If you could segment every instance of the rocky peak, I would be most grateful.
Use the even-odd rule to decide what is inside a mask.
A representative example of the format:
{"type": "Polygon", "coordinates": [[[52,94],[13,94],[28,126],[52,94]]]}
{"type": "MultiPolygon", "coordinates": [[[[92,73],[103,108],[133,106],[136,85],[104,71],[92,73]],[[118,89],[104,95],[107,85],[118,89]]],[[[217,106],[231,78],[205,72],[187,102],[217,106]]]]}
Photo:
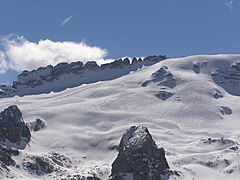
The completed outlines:
{"type": "Polygon", "coordinates": [[[119,153],[112,165],[112,173],[110,179],[115,180],[122,180],[130,176],[132,180],[148,179],[157,180],[161,179],[161,175],[165,175],[169,168],[168,164],[165,157],[165,152],[163,148],[158,148],[156,144],[151,135],[146,127],[138,126],[133,126],[125,132],[120,142],[119,147],[119,153]]]}
{"type": "Polygon", "coordinates": [[[19,147],[19,149],[25,148],[26,144],[30,141],[31,136],[30,131],[28,127],[23,120],[21,111],[20,111],[16,105],[12,105],[0,113],[0,140],[5,144],[11,146],[19,147]]]}

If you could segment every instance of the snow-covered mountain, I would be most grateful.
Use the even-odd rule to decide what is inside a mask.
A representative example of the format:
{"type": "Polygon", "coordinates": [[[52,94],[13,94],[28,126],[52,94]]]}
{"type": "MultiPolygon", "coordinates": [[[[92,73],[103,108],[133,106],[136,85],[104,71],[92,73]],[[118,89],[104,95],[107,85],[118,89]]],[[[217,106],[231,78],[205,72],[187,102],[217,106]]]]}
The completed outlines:
{"type": "MultiPolygon", "coordinates": [[[[10,157],[17,163],[7,167],[8,171],[2,167],[0,171],[2,178],[25,179],[77,179],[81,176],[103,179],[108,179],[112,171],[112,165],[118,154],[120,140],[124,132],[132,126],[142,126],[147,127],[157,146],[165,149],[166,159],[172,172],[171,176],[162,176],[162,179],[240,179],[240,159],[239,155],[240,129],[239,119],[240,115],[240,55],[202,55],[172,59],[167,59],[149,66],[142,65],[134,69],[130,69],[119,72],[119,68],[114,70],[110,67],[112,77],[102,79],[101,75],[110,73],[97,73],[104,72],[104,69],[91,72],[78,81],[64,73],[64,77],[48,82],[47,81],[40,85],[38,90],[34,91],[38,86],[31,88],[27,86],[20,90],[27,84],[15,83],[12,90],[15,96],[0,99],[0,112],[12,105],[16,105],[21,111],[23,119],[31,129],[31,139],[27,146],[18,155],[10,157]],[[44,171],[38,165],[48,162],[44,171]],[[64,83],[64,88],[47,89],[47,87],[61,87],[64,83]],[[84,77],[90,77],[91,81],[84,82],[84,77]],[[40,86],[45,91],[40,91],[40,86]],[[68,83],[72,86],[66,87],[68,83]]],[[[23,79],[28,76],[31,72],[25,72],[18,77],[17,82],[29,82],[23,79]]],[[[132,179],[131,172],[127,179],[132,179]]],[[[124,137],[120,142],[125,142],[124,137]]],[[[133,142],[138,142],[136,137],[133,142]]]]}

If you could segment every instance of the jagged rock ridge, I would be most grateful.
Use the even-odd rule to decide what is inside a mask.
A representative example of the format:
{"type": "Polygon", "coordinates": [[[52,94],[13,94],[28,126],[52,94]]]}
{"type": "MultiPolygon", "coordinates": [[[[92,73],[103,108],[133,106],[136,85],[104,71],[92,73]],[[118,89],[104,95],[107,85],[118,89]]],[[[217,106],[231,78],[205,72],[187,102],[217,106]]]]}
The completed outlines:
{"type": "Polygon", "coordinates": [[[156,63],[166,59],[166,56],[158,55],[160,56],[149,56],[143,59],[139,58],[133,58],[131,64],[128,58],[116,60],[110,63],[103,64],[100,66],[94,61],[89,61],[84,65],[81,61],[73,62],[69,64],[66,62],[60,63],[55,66],[49,65],[46,67],[41,67],[36,70],[29,71],[25,70],[20,74],[17,77],[16,81],[14,81],[12,86],[6,86],[4,85],[0,86],[0,97],[6,97],[16,95],[24,96],[23,95],[33,94],[48,93],[52,91],[56,92],[61,91],[67,88],[75,87],[84,84],[113,79],[137,70],[144,66],[148,66],[156,63]]]}

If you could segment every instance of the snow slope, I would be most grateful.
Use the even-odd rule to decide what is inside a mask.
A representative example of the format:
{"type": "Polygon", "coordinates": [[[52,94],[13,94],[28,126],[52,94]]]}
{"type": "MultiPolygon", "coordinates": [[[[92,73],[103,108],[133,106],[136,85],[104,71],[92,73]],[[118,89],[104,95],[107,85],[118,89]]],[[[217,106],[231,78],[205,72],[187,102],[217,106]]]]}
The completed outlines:
{"type": "Polygon", "coordinates": [[[43,119],[46,123],[47,127],[43,130],[36,132],[32,132],[32,140],[20,156],[13,157],[20,164],[25,161],[27,155],[43,155],[48,156],[52,151],[60,153],[68,157],[73,164],[64,168],[60,174],[56,173],[40,175],[31,174],[21,168],[11,168],[10,176],[3,173],[2,177],[12,177],[20,179],[34,178],[39,179],[54,179],[67,178],[68,174],[80,173],[85,174],[93,172],[103,179],[107,179],[111,170],[111,164],[118,154],[113,145],[118,145],[124,131],[133,125],[143,125],[147,127],[159,147],[163,147],[166,151],[166,157],[171,169],[179,172],[180,176],[171,176],[170,179],[240,179],[240,172],[238,151],[237,147],[240,142],[240,105],[240,72],[224,78],[230,67],[240,61],[240,55],[208,55],[172,59],[168,59],[156,64],[113,80],[81,85],[81,86],[54,93],[7,98],[0,99],[0,111],[13,104],[18,106],[23,113],[23,117],[26,122],[31,122],[38,118],[43,119]]]}

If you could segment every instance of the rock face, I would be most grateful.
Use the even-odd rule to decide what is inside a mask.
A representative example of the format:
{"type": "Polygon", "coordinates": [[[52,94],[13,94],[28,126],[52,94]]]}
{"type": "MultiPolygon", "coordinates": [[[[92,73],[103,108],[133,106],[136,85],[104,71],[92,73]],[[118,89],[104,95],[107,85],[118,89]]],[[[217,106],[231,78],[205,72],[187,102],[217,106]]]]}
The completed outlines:
{"type": "Polygon", "coordinates": [[[240,62],[236,62],[236,63],[229,66],[229,67],[214,69],[211,74],[212,77],[216,84],[217,84],[226,90],[229,94],[233,95],[240,96],[240,62]]]}
{"type": "Polygon", "coordinates": [[[149,180],[147,179],[156,180],[160,180],[162,175],[166,174],[169,168],[168,164],[165,157],[165,152],[163,148],[158,148],[151,135],[146,127],[137,126],[133,126],[125,132],[120,142],[119,147],[119,153],[112,165],[112,171],[110,179],[113,180],[122,180],[126,179],[141,180],[149,180]]]}
{"type": "Polygon", "coordinates": [[[4,143],[9,143],[6,141],[8,141],[13,145],[19,146],[20,149],[25,148],[26,144],[30,141],[31,137],[30,131],[28,127],[23,120],[21,111],[20,111],[16,105],[12,105],[0,113],[0,140],[4,143]]]}

